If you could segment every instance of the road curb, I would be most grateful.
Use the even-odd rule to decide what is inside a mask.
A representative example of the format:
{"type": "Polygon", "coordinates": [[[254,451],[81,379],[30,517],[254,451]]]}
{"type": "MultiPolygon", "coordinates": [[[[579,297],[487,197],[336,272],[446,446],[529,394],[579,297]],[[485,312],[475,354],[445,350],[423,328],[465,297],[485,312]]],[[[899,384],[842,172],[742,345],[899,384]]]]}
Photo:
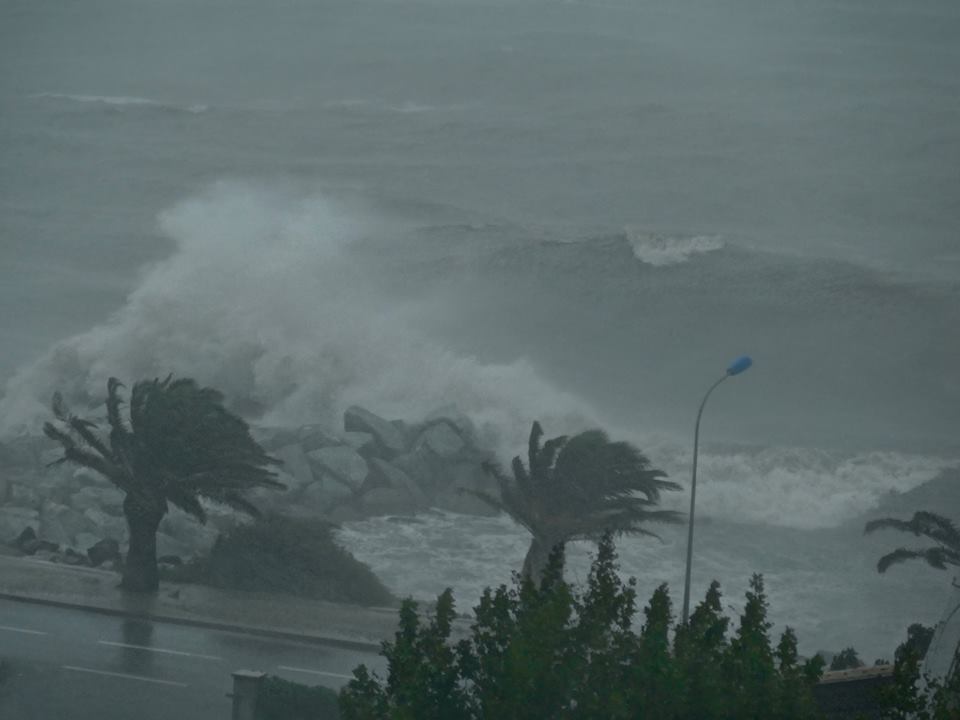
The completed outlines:
{"type": "Polygon", "coordinates": [[[42,605],[123,618],[142,620],[232,632],[249,635],[289,640],[305,643],[330,646],[367,652],[381,652],[381,644],[370,641],[358,640],[313,634],[308,632],[238,624],[225,622],[134,611],[79,603],[38,596],[17,594],[0,591],[0,600],[42,605]]]}

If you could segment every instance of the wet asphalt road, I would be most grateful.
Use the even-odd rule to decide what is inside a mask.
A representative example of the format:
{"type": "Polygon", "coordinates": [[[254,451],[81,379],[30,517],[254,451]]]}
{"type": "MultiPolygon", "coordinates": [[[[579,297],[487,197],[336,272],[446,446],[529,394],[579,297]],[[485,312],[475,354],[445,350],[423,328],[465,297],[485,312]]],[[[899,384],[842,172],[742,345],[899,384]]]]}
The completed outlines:
{"type": "Polygon", "coordinates": [[[231,672],[240,669],[260,670],[303,683],[338,688],[349,680],[353,668],[362,663],[383,674],[386,666],[382,657],[370,652],[157,622],[128,619],[52,607],[0,600],[0,658],[10,665],[11,674],[0,683],[0,719],[9,720],[227,720],[230,716],[231,672]]]}

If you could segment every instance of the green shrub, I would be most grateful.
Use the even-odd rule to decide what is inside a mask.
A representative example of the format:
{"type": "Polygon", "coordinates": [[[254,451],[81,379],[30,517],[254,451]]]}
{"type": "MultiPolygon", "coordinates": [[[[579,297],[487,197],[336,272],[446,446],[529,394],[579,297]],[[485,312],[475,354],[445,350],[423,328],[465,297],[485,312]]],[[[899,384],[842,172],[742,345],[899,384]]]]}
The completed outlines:
{"type": "Polygon", "coordinates": [[[550,719],[745,720],[776,717],[782,720],[806,720],[819,717],[811,694],[823,668],[819,660],[798,664],[795,634],[788,628],[775,651],[770,644],[766,597],[761,576],[754,576],[737,632],[727,639],[728,619],[721,617],[719,587],[715,582],[686,627],[679,628],[671,645],[672,605],[665,585],[657,589],[644,611],[645,620],[639,634],[632,629],[636,606],[633,579],[625,583],[618,576],[612,539],[608,536],[602,540],[585,589],[578,592],[562,579],[562,552],[554,553],[539,587],[515,575],[513,588],[486,589],[476,609],[470,638],[451,646],[449,640],[455,605],[449,589],[440,596],[433,621],[421,625],[413,600],[404,601],[400,614],[400,627],[393,642],[383,643],[389,670],[385,681],[361,665],[340,695],[341,713],[346,720],[533,720],[550,719]]]}
{"type": "Polygon", "coordinates": [[[331,526],[321,521],[271,517],[236,529],[218,539],[209,556],[165,572],[165,579],[181,582],[191,582],[235,590],[283,593],[322,600],[370,605],[396,605],[396,600],[369,568],[336,543],[331,526]]]}
{"type": "Polygon", "coordinates": [[[308,686],[293,682],[274,676],[267,676],[261,682],[255,713],[256,720],[339,720],[340,716],[337,691],[321,686],[308,686]]]}

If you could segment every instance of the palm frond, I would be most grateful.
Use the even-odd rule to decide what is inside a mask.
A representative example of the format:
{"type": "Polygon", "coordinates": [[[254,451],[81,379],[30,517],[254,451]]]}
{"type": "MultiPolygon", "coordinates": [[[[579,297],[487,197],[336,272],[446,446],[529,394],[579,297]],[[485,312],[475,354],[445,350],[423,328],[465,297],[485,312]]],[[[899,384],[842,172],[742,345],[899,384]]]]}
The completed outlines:
{"type": "Polygon", "coordinates": [[[544,433],[542,427],[537,420],[532,423],[531,431],[528,440],[528,461],[527,466],[531,475],[535,474],[535,469],[538,465],[538,458],[540,451],[540,441],[544,433]]]}
{"type": "Polygon", "coordinates": [[[871,533],[883,529],[892,529],[910,533],[918,537],[924,536],[949,547],[960,550],[960,532],[950,519],[927,511],[917,511],[910,520],[905,521],[894,518],[886,518],[876,519],[866,523],[864,533],[871,533]]]}
{"type": "Polygon", "coordinates": [[[948,565],[960,565],[960,553],[941,547],[935,547],[918,550],[913,550],[905,548],[899,548],[880,558],[877,567],[878,572],[883,573],[891,566],[912,559],[924,560],[929,565],[937,569],[945,570],[948,565]]]}

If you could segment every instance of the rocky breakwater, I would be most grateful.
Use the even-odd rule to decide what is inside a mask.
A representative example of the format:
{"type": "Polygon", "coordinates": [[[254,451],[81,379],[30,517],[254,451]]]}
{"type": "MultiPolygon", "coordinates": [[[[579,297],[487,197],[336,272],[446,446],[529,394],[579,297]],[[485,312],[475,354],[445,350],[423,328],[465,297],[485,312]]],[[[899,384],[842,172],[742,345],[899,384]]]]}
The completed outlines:
{"type": "MultiPolygon", "coordinates": [[[[468,514],[495,514],[489,506],[463,490],[481,490],[497,497],[497,487],[482,467],[492,454],[478,445],[473,426],[467,418],[440,414],[417,423],[385,419],[361,407],[351,407],[344,415],[343,429],[334,430],[310,424],[299,428],[251,428],[255,436],[271,454],[284,463],[277,471],[287,491],[255,490],[248,497],[264,512],[300,517],[314,517],[336,523],[376,515],[409,515],[432,508],[468,514]]],[[[103,566],[117,563],[126,548],[127,528],[122,512],[123,494],[96,472],[69,465],[50,465],[62,456],[59,448],[45,437],[19,437],[0,444],[0,543],[23,553],[58,562],[103,566]]],[[[229,509],[204,502],[209,518],[204,526],[172,506],[158,529],[158,556],[172,564],[208,554],[220,533],[248,520],[229,509]]]]}
{"type": "Polygon", "coordinates": [[[465,490],[483,491],[498,497],[496,485],[482,467],[492,457],[491,453],[478,445],[472,424],[465,418],[439,415],[418,423],[385,419],[365,409],[354,406],[345,411],[342,431],[332,432],[318,426],[304,426],[298,429],[260,428],[255,432],[266,449],[283,462],[280,480],[287,485],[287,492],[254,491],[254,503],[280,514],[313,515],[338,523],[374,515],[408,515],[432,508],[467,514],[496,514],[489,506],[465,490]]]}

